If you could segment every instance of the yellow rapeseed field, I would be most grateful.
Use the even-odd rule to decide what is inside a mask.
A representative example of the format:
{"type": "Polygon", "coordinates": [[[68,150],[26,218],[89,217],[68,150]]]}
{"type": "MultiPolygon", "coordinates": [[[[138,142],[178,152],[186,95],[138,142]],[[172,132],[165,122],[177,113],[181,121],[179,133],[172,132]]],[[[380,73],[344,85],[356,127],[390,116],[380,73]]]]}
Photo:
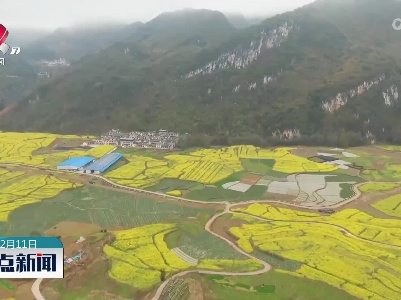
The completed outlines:
{"type": "Polygon", "coordinates": [[[15,171],[12,172],[5,169],[0,169],[0,185],[5,183],[11,180],[15,179],[24,175],[26,173],[15,171]]]}
{"type": "Polygon", "coordinates": [[[220,159],[231,159],[235,158],[240,159],[272,159],[277,160],[272,170],[286,173],[313,172],[330,172],[338,169],[338,167],[310,161],[308,159],[294,155],[290,151],[294,148],[278,148],[273,150],[265,149],[249,145],[242,145],[240,146],[234,146],[218,149],[203,149],[192,153],[190,155],[210,157],[216,157],[220,159]]]}
{"type": "Polygon", "coordinates": [[[110,179],[119,184],[126,185],[138,188],[145,188],[155,184],[161,180],[166,178],[170,178],[194,181],[206,184],[214,184],[235,173],[244,170],[240,159],[272,159],[277,160],[272,170],[286,173],[309,172],[328,172],[337,170],[336,166],[313,162],[290,153],[291,148],[278,148],[274,150],[263,149],[249,145],[247,146],[235,146],[217,149],[204,149],[192,152],[188,155],[168,155],[162,160],[135,155],[126,155],[129,163],[105,175],[110,179]]]}
{"type": "Polygon", "coordinates": [[[214,270],[219,271],[230,271],[245,272],[249,272],[257,270],[263,267],[258,261],[250,259],[244,260],[236,260],[214,259],[204,259],[198,264],[197,268],[202,269],[214,270]]]}
{"type": "Polygon", "coordinates": [[[342,289],[353,295],[362,299],[384,300],[389,299],[397,299],[401,293],[401,250],[375,244],[344,235],[341,231],[333,227],[312,223],[297,223],[274,221],[263,224],[250,224],[232,228],[231,232],[240,239],[244,240],[243,244],[249,246],[249,240],[260,250],[269,252],[293,260],[303,263],[302,267],[295,271],[289,273],[312,279],[324,281],[331,285],[342,289]]]}
{"type": "Polygon", "coordinates": [[[363,185],[359,188],[361,192],[368,193],[382,192],[387,191],[400,187],[400,184],[398,183],[382,182],[384,183],[376,182],[369,182],[363,185]]]}
{"type": "Polygon", "coordinates": [[[109,274],[115,280],[129,284],[138,289],[145,290],[149,289],[161,281],[161,270],[165,271],[167,275],[191,268],[214,270],[226,270],[253,271],[264,267],[258,262],[250,259],[246,260],[231,260],[205,259],[199,262],[198,266],[192,266],[183,260],[173,251],[169,249],[165,241],[165,235],[177,229],[174,224],[151,224],[153,225],[144,226],[121,231],[117,231],[113,232],[116,238],[114,242],[110,245],[105,245],[104,252],[112,261],[112,267],[109,274]],[[123,271],[124,268],[130,271],[123,271]]]}
{"type": "Polygon", "coordinates": [[[165,193],[172,196],[174,196],[178,197],[182,196],[182,192],[178,190],[175,190],[171,191],[165,193]]]}
{"type": "MultiPolygon", "coordinates": [[[[8,179],[12,178],[7,185],[0,185],[0,221],[7,221],[9,213],[21,206],[42,201],[42,200],[52,198],[56,196],[64,190],[75,187],[78,187],[78,184],[74,184],[65,180],[62,180],[52,176],[40,175],[21,176],[21,172],[8,172],[6,176],[8,179]]],[[[2,179],[1,174],[0,179],[2,179]]]]}
{"type": "MultiPolygon", "coordinates": [[[[329,216],[322,216],[316,213],[312,213],[304,212],[283,208],[274,207],[269,205],[255,203],[246,208],[234,209],[234,211],[241,212],[271,220],[282,221],[302,221],[306,222],[311,221],[322,223],[322,226],[332,224],[346,229],[350,232],[362,238],[378,242],[399,246],[401,246],[401,220],[391,219],[382,219],[373,217],[365,213],[355,209],[346,209],[329,216]]],[[[243,247],[244,251],[249,251],[251,249],[243,247]]],[[[399,202],[401,201],[401,197],[399,197],[399,202]]]]}
{"type": "Polygon", "coordinates": [[[55,167],[59,163],[71,157],[87,155],[98,158],[104,155],[113,149],[113,146],[105,145],[94,148],[87,151],[83,150],[75,150],[56,152],[45,154],[40,154],[36,155],[34,151],[50,146],[57,138],[70,139],[68,138],[75,139],[82,137],[71,135],[59,135],[43,133],[26,133],[0,132],[0,163],[20,163],[30,165],[39,165],[51,167],[55,167]]]}
{"type": "Polygon", "coordinates": [[[56,135],[39,133],[8,133],[0,132],[0,162],[15,162],[24,163],[37,164],[35,160],[32,159],[32,153],[36,150],[45,147],[49,146],[57,137],[56,135]]]}
{"type": "Polygon", "coordinates": [[[164,270],[167,274],[192,267],[184,261],[168,248],[164,241],[164,235],[175,230],[175,226],[171,224],[153,224],[151,225],[120,231],[113,232],[116,237],[116,239],[111,246],[106,245],[104,249],[105,254],[112,259],[113,263],[109,275],[115,280],[129,284],[139,289],[148,289],[161,281],[161,271],[164,270]],[[124,268],[130,270],[130,272],[119,272],[124,268]]]}
{"type": "Polygon", "coordinates": [[[377,202],[372,205],[372,206],[390,216],[401,217],[401,194],[398,194],[377,202]]]}

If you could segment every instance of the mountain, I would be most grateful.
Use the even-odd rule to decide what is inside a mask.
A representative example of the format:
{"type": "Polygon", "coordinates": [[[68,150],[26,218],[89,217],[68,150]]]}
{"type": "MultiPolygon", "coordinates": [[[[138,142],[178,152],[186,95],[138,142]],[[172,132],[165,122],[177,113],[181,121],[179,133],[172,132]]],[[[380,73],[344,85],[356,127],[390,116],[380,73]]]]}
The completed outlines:
{"type": "Polygon", "coordinates": [[[7,44],[21,46],[21,53],[17,56],[10,56],[6,58],[6,65],[0,69],[0,102],[13,103],[20,100],[41,83],[38,79],[37,73],[47,71],[54,73],[60,72],[60,70],[48,69],[39,63],[40,60],[52,60],[61,58],[65,58],[71,62],[77,61],[84,56],[93,53],[114,43],[130,36],[143,23],[135,23],[128,26],[119,24],[83,25],[70,28],[64,28],[51,32],[42,30],[26,29],[11,29],[7,44]]]}
{"type": "Polygon", "coordinates": [[[38,39],[42,38],[47,35],[51,34],[51,30],[40,29],[26,28],[11,28],[9,29],[10,33],[7,39],[7,43],[11,45],[14,45],[22,47],[26,46],[31,43],[38,39]]]}
{"type": "Polygon", "coordinates": [[[142,23],[138,22],[128,26],[120,24],[110,24],[84,25],[67,28],[60,28],[53,32],[33,41],[25,47],[21,53],[25,59],[32,60],[46,59],[50,60],[62,57],[68,60],[77,60],[86,55],[97,51],[130,36],[142,23]]]}
{"type": "Polygon", "coordinates": [[[263,21],[266,18],[254,17],[250,17],[246,18],[246,17],[240,14],[230,14],[225,16],[227,17],[227,18],[232,25],[236,28],[240,29],[248,27],[259,23],[263,21]]]}
{"type": "Polygon", "coordinates": [[[51,81],[35,90],[14,109],[0,120],[0,130],[27,130],[69,133],[99,133],[115,126],[123,130],[153,130],[162,128],[192,133],[194,137],[206,134],[213,137],[213,143],[248,142],[323,144],[350,146],[371,141],[401,142],[401,127],[399,95],[401,76],[400,33],[390,26],[401,10],[401,2],[390,0],[319,0],[309,5],[268,19],[259,24],[242,29],[235,29],[222,13],[204,10],[190,10],[164,14],[141,26],[128,38],[92,55],[86,56],[65,75],[51,81]]]}

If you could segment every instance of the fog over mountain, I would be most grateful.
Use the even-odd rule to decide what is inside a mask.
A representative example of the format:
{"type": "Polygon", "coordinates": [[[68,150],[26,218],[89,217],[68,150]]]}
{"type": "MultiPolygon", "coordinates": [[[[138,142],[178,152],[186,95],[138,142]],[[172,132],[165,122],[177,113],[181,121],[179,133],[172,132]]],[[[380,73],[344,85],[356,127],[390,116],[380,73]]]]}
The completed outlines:
{"type": "Polygon", "coordinates": [[[312,2],[312,0],[284,0],[280,1],[272,0],[259,1],[255,0],[248,1],[230,0],[221,0],[217,1],[211,0],[198,1],[192,0],[177,0],[163,1],[159,0],[141,1],[136,1],[116,0],[112,2],[104,0],[88,0],[80,2],[79,6],[73,5],[68,1],[54,0],[53,1],[43,0],[32,1],[28,0],[21,0],[19,1],[7,1],[2,4],[0,15],[1,22],[7,26],[16,28],[20,27],[37,28],[51,28],[66,27],[84,22],[122,22],[131,23],[135,21],[147,22],[161,13],[188,8],[217,10],[228,14],[239,13],[247,17],[267,17],[279,13],[294,9],[312,2]]]}

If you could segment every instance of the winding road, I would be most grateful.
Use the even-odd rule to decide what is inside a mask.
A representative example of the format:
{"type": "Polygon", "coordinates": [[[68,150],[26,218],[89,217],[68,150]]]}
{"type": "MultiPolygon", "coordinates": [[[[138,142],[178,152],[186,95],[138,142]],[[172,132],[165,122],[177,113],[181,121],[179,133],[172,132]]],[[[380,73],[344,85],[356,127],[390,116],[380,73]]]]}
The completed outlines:
{"type": "MultiPolygon", "coordinates": [[[[210,203],[206,203],[203,201],[194,200],[168,195],[161,193],[139,189],[118,184],[100,175],[90,174],[83,174],[87,176],[97,178],[111,186],[118,189],[132,191],[138,193],[148,194],[164,198],[169,200],[207,205],[214,204],[221,204],[225,205],[225,210],[211,217],[205,225],[206,231],[227,243],[238,252],[249,258],[257,261],[263,265],[262,269],[250,272],[221,272],[205,270],[189,270],[178,273],[169,278],[162,283],[157,290],[152,300],[159,300],[162,294],[164,289],[172,279],[186,275],[190,273],[195,273],[215,275],[234,276],[240,276],[259,275],[267,272],[271,270],[271,265],[266,262],[255,257],[239,248],[236,244],[212,231],[211,228],[216,219],[226,214],[234,214],[231,210],[233,207],[258,203],[275,204],[279,204],[284,206],[312,210],[317,210],[323,208],[322,206],[303,206],[298,204],[279,201],[267,200],[254,200],[235,203],[231,203],[227,201],[218,201],[210,203]]],[[[388,245],[383,243],[367,240],[357,236],[348,231],[347,229],[337,225],[322,222],[306,221],[295,221],[281,220],[287,222],[296,222],[315,223],[327,225],[342,231],[350,237],[369,242],[399,249],[401,248],[400,246],[388,245]]],[[[339,208],[353,201],[362,195],[358,188],[362,183],[353,186],[354,196],[342,202],[329,206],[324,206],[324,208],[339,208]]],[[[1,163],[0,165],[18,166],[21,167],[38,169],[51,172],[58,172],[71,174],[70,172],[57,170],[19,163],[1,163]]],[[[43,279],[37,279],[33,284],[31,290],[36,300],[45,300],[40,291],[40,285],[43,279]]],[[[248,215],[265,221],[281,221],[279,220],[271,220],[251,215],[248,215]]],[[[241,213],[247,215],[246,213],[241,213]]]]}
{"type": "Polygon", "coordinates": [[[36,279],[33,285],[32,286],[31,291],[34,296],[36,300],[45,300],[45,299],[42,295],[40,291],[40,285],[43,279],[36,279]]]}
{"type": "Polygon", "coordinates": [[[249,258],[257,261],[263,265],[263,268],[259,270],[248,272],[222,272],[203,270],[196,270],[184,271],[176,274],[171,277],[163,282],[159,287],[156,292],[152,300],[158,300],[162,294],[164,289],[172,279],[186,275],[192,273],[206,274],[213,275],[236,276],[244,276],[259,275],[267,272],[271,270],[271,265],[264,261],[255,257],[239,248],[238,246],[231,241],[215,233],[211,230],[211,226],[216,219],[222,216],[227,213],[230,213],[228,205],[225,210],[222,212],[213,216],[205,225],[205,230],[228,243],[230,246],[238,252],[249,258]]]}

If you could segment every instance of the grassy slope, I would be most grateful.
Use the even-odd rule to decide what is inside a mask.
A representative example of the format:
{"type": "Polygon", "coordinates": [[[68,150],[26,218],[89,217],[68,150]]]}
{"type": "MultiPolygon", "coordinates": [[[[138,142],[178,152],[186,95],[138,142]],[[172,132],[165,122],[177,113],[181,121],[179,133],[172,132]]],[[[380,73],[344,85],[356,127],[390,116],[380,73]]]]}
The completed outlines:
{"type": "Polygon", "coordinates": [[[249,299],[256,300],[287,300],[291,299],[304,300],[319,300],[323,299],[330,300],[355,300],[359,298],[354,297],[339,289],[330,286],[322,282],[300,278],[274,271],[272,271],[264,275],[243,277],[230,277],[229,280],[233,282],[252,286],[259,285],[276,285],[276,290],[274,294],[270,294],[252,293],[221,285],[211,280],[206,279],[207,285],[213,294],[216,300],[222,299],[239,300],[249,299]]]}
{"type": "Polygon", "coordinates": [[[203,189],[195,190],[185,195],[185,199],[186,198],[193,200],[199,200],[207,202],[217,202],[224,201],[237,202],[249,200],[255,200],[262,199],[264,194],[266,193],[266,186],[252,186],[246,193],[231,190],[220,187],[209,187],[207,186],[203,189]]]}

